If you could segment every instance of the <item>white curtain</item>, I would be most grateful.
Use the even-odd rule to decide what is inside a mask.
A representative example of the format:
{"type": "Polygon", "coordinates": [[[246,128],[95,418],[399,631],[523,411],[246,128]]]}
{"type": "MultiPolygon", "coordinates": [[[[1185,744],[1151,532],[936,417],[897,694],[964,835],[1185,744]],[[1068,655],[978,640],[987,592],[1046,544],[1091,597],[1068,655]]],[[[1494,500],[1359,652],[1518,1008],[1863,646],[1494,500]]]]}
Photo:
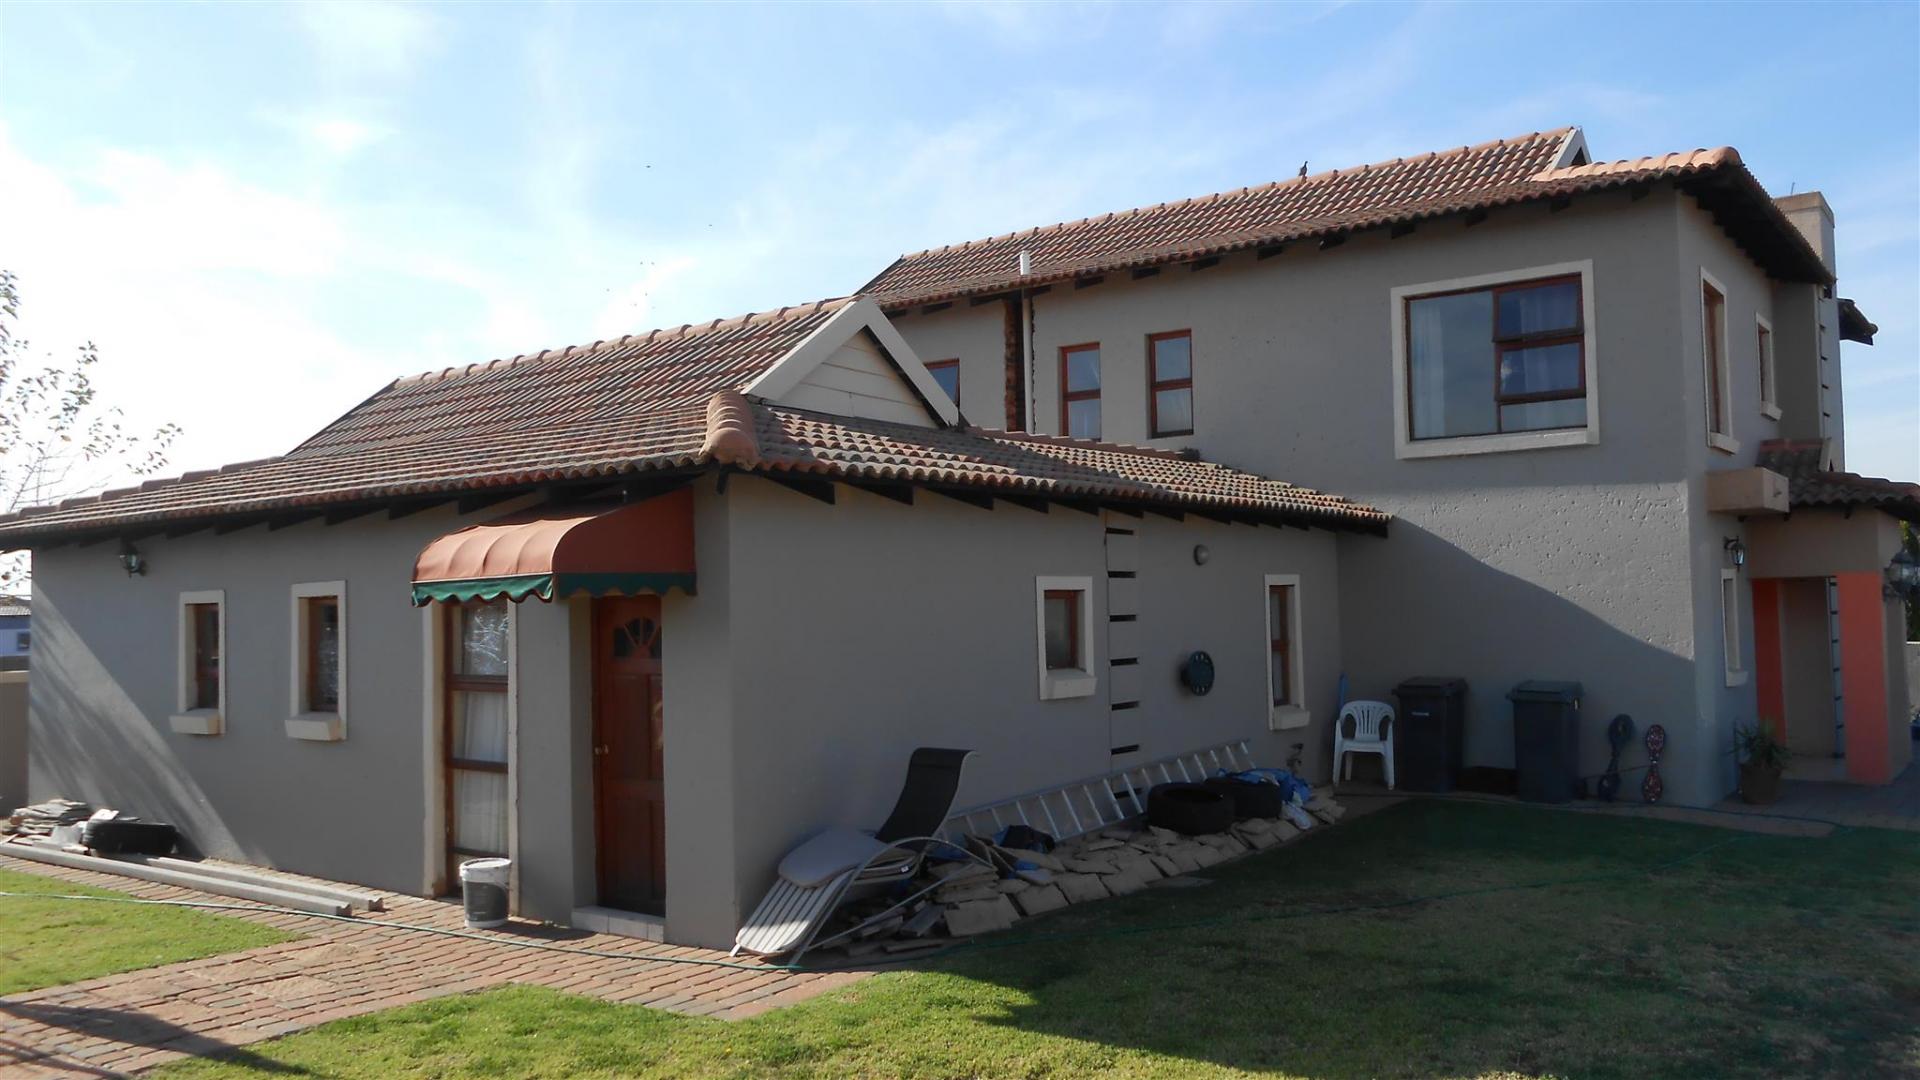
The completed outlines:
{"type": "Polygon", "coordinates": [[[503,763],[507,762],[507,693],[464,691],[455,693],[453,705],[456,711],[453,738],[452,756],[459,759],[503,763]]]}
{"type": "Polygon", "coordinates": [[[462,851],[507,854],[507,774],[457,769],[452,774],[454,824],[453,845],[462,851]]]}

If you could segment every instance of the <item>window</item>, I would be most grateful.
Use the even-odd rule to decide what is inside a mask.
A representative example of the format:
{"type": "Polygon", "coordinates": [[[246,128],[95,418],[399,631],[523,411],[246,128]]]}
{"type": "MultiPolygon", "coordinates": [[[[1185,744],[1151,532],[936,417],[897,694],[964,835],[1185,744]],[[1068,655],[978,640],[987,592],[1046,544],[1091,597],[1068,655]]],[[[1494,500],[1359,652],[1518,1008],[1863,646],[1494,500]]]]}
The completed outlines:
{"type": "Polygon", "coordinates": [[[303,583],[292,587],[292,639],[290,715],[286,729],[289,737],[319,741],[334,741],[344,738],[347,700],[346,597],[345,582],[303,583]]]}
{"type": "Polygon", "coordinates": [[[1090,696],[1095,690],[1092,627],[1091,577],[1042,577],[1036,579],[1036,631],[1040,697],[1044,700],[1090,696]]]}
{"type": "Polygon", "coordinates": [[[924,366],[953,402],[957,405],[959,401],[959,360],[956,358],[927,362],[924,366]]]}
{"type": "Polygon", "coordinates": [[[27,630],[22,630],[17,632],[15,638],[16,650],[20,653],[26,653],[30,652],[31,646],[31,633],[27,630]]]}
{"type": "Polygon", "coordinates": [[[1309,722],[1304,692],[1300,616],[1300,583],[1298,575],[1267,575],[1265,579],[1266,627],[1269,653],[1268,674],[1270,707],[1270,728],[1274,730],[1303,727],[1309,722]]]}
{"type": "Polygon", "coordinates": [[[1067,436],[1098,440],[1101,436],[1101,367],[1100,346],[1094,343],[1064,347],[1060,350],[1061,364],[1061,432],[1067,436]]]}
{"type": "Polygon", "coordinates": [[[1150,335],[1148,339],[1148,359],[1150,430],[1152,437],[1190,435],[1194,432],[1191,330],[1150,335]]]}
{"type": "Polygon", "coordinates": [[[1725,682],[1728,687],[1744,685],[1748,680],[1744,664],[1738,588],[1738,571],[1733,569],[1721,569],[1720,596],[1725,664],[1725,682]]]}
{"type": "Polygon", "coordinates": [[[1773,333],[1769,322],[1764,318],[1756,317],[1757,357],[1762,414],[1772,419],[1779,419],[1782,414],[1778,404],[1774,352],[1773,333]]]}
{"type": "Polygon", "coordinates": [[[1598,442],[1590,261],[1395,288],[1391,290],[1397,457],[1416,458],[1584,444],[1598,442]]]}
{"type": "Polygon", "coordinates": [[[213,590],[183,593],[180,597],[177,712],[170,717],[170,727],[175,733],[197,735],[218,735],[224,730],[225,686],[224,592],[213,590]]]}
{"type": "Polygon", "coordinates": [[[1714,448],[1729,452],[1737,451],[1739,445],[1732,437],[1730,418],[1731,411],[1730,378],[1727,343],[1725,290],[1703,270],[1701,286],[1701,303],[1705,402],[1708,444],[1714,448]]]}
{"type": "Polygon", "coordinates": [[[456,881],[459,859],[508,855],[508,710],[510,679],[510,608],[505,600],[446,606],[445,638],[443,763],[446,774],[448,882],[456,881]]]}

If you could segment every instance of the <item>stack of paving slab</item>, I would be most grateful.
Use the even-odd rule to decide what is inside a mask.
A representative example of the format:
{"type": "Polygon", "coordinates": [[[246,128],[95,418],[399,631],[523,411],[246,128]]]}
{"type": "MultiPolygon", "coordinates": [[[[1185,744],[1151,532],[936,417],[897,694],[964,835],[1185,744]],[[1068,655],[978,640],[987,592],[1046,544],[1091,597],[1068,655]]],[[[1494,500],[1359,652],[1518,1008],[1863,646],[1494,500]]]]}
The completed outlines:
{"type": "MultiPolygon", "coordinates": [[[[1051,853],[994,847],[986,838],[973,837],[972,848],[989,862],[1018,867],[1011,875],[978,861],[929,863],[928,875],[939,882],[926,906],[876,927],[847,950],[853,958],[925,947],[926,940],[942,930],[948,938],[962,938],[1007,929],[1021,919],[1076,905],[1137,892],[1158,882],[1176,879],[1248,854],[1278,846],[1300,835],[1303,829],[1283,818],[1238,820],[1227,832],[1190,837],[1159,827],[1118,825],[1062,842],[1051,853]]],[[[1305,806],[1295,808],[1311,828],[1336,824],[1347,811],[1326,794],[1316,794],[1305,806]]]]}
{"type": "Polygon", "coordinates": [[[82,823],[95,812],[89,803],[57,798],[42,803],[16,808],[0,829],[0,833],[29,837],[46,837],[51,835],[55,827],[82,823]]]}

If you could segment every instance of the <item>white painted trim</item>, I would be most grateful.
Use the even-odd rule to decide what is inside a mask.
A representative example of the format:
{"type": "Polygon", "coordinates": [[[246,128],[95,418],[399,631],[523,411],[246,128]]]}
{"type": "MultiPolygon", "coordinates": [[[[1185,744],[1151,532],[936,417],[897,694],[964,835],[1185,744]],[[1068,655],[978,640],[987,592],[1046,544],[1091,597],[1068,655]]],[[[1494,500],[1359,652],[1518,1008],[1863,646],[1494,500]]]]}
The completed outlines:
{"type": "Polygon", "coordinates": [[[1054,700],[1092,696],[1097,688],[1097,640],[1094,634],[1092,590],[1092,578],[1088,576],[1037,576],[1035,580],[1036,656],[1040,700],[1054,700]],[[1074,590],[1080,594],[1079,629],[1083,668],[1049,670],[1046,663],[1045,612],[1045,593],[1057,590],[1074,590]]]}
{"type": "Polygon", "coordinates": [[[1743,686],[1748,682],[1749,674],[1744,664],[1744,622],[1741,617],[1740,606],[1739,574],[1736,569],[1721,568],[1719,588],[1725,674],[1725,685],[1729,687],[1743,686]]]}
{"type": "Polygon", "coordinates": [[[871,332],[893,366],[913,387],[936,419],[944,426],[955,426],[959,420],[958,407],[928,372],[917,355],[873,300],[862,297],[847,304],[745,388],[744,395],[774,402],[785,398],[815,369],[863,329],[871,332]]]}
{"type": "Polygon", "coordinates": [[[222,734],[227,710],[227,693],[230,661],[227,646],[227,620],[223,590],[195,590],[180,592],[177,603],[176,668],[176,713],[170,717],[170,727],[177,733],[214,736],[222,734]],[[189,605],[212,604],[217,607],[219,671],[218,705],[212,710],[191,707],[190,695],[193,673],[193,656],[191,646],[191,626],[188,616],[189,605]]]}
{"type": "Polygon", "coordinates": [[[1732,433],[1734,421],[1732,387],[1731,341],[1727,321],[1731,299],[1728,289],[1703,266],[1700,270],[1700,284],[1714,288],[1721,298],[1720,317],[1717,329],[1720,343],[1718,354],[1718,376],[1720,413],[1727,427],[1726,432],[1715,432],[1712,422],[1712,402],[1708,400],[1712,382],[1707,376],[1706,366],[1711,352],[1708,347],[1709,336],[1715,329],[1707,325],[1704,288],[1696,288],[1696,302],[1700,313],[1702,360],[1703,419],[1708,447],[1730,454],[1739,452],[1740,444],[1732,433]]]}
{"type": "Polygon", "coordinates": [[[345,739],[350,685],[348,680],[349,624],[347,584],[344,580],[297,583],[290,588],[290,616],[289,717],[285,729],[288,737],[310,741],[340,741],[345,739]],[[303,600],[330,596],[337,601],[339,624],[337,711],[313,711],[306,700],[307,631],[303,600]]]}
{"type": "Polygon", "coordinates": [[[1264,576],[1260,599],[1266,637],[1261,646],[1261,654],[1265,661],[1266,702],[1269,706],[1269,730],[1286,730],[1306,726],[1311,720],[1304,701],[1305,683],[1303,620],[1304,591],[1299,574],[1268,574],[1264,576]],[[1270,598],[1271,589],[1276,586],[1290,586],[1292,590],[1288,613],[1288,639],[1292,646],[1290,659],[1292,682],[1297,700],[1283,704],[1275,704],[1271,656],[1273,633],[1270,598]]]}
{"type": "Polygon", "coordinates": [[[443,606],[435,602],[421,608],[423,675],[423,754],[425,804],[422,818],[425,830],[422,892],[433,895],[452,884],[443,880],[447,858],[446,846],[445,781],[442,765],[444,638],[443,606]]]}
{"type": "Polygon", "coordinates": [[[1600,422],[1593,261],[1588,259],[1394,287],[1390,291],[1390,317],[1395,457],[1406,460],[1599,444],[1600,422]],[[1581,282],[1584,333],[1583,348],[1586,385],[1587,421],[1585,428],[1490,434],[1414,440],[1411,435],[1408,395],[1407,301],[1427,295],[1495,286],[1513,282],[1577,274],[1581,282]]]}
{"type": "Polygon", "coordinates": [[[1763,315],[1756,314],[1755,340],[1762,392],[1760,410],[1763,416],[1776,421],[1781,418],[1782,412],[1776,400],[1768,395],[1777,393],[1777,369],[1775,361],[1775,337],[1771,321],[1763,315]],[[1765,347],[1761,347],[1759,343],[1761,331],[1765,331],[1765,347]]]}
{"type": "MultiPolygon", "coordinates": [[[[1564,140],[1554,161],[1548,169],[1556,169],[1571,166],[1580,154],[1588,149],[1583,129],[1576,126],[1569,133],[1564,140]]],[[[1591,160],[1590,152],[1587,159],[1591,160]]]]}

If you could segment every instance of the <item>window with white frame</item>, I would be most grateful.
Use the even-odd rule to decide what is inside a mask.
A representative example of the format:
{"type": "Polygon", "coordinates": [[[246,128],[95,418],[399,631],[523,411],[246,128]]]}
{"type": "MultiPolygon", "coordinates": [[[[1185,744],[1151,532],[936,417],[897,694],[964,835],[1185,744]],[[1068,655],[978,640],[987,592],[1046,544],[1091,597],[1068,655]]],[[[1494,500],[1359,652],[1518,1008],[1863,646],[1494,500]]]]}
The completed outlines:
{"type": "Polygon", "coordinates": [[[1278,730],[1305,726],[1309,720],[1306,705],[1301,635],[1300,579],[1297,574],[1265,576],[1265,621],[1268,659],[1267,668],[1271,729],[1278,730]]]}
{"type": "Polygon", "coordinates": [[[1720,573],[1720,601],[1726,686],[1743,686],[1748,679],[1744,661],[1738,583],[1738,570],[1722,569],[1720,573]]]}
{"type": "Polygon", "coordinates": [[[226,708],[224,591],[219,590],[181,592],[179,599],[177,678],[177,710],[170,718],[170,726],[177,734],[218,735],[223,731],[226,708]]]}
{"type": "Polygon", "coordinates": [[[334,581],[296,584],[291,591],[290,717],[285,728],[289,737],[319,741],[334,741],[344,738],[347,705],[346,582],[334,581]]]}
{"type": "Polygon", "coordinates": [[[1761,411],[1763,415],[1776,420],[1783,414],[1778,404],[1773,333],[1770,323],[1763,317],[1756,316],[1757,365],[1760,385],[1761,411]]]}
{"type": "Polygon", "coordinates": [[[1092,610],[1092,579],[1088,577],[1038,577],[1035,584],[1037,656],[1040,698],[1046,700],[1091,696],[1096,688],[1092,610]]]}
{"type": "Polygon", "coordinates": [[[1591,262],[1583,261],[1399,287],[1391,290],[1396,455],[1404,459],[1585,444],[1598,441],[1591,262]]]}
{"type": "Polygon", "coordinates": [[[1739,445],[1732,435],[1731,371],[1728,353],[1726,294],[1723,286],[1703,270],[1701,276],[1701,300],[1703,379],[1707,439],[1709,446],[1729,453],[1737,451],[1739,445]]]}

